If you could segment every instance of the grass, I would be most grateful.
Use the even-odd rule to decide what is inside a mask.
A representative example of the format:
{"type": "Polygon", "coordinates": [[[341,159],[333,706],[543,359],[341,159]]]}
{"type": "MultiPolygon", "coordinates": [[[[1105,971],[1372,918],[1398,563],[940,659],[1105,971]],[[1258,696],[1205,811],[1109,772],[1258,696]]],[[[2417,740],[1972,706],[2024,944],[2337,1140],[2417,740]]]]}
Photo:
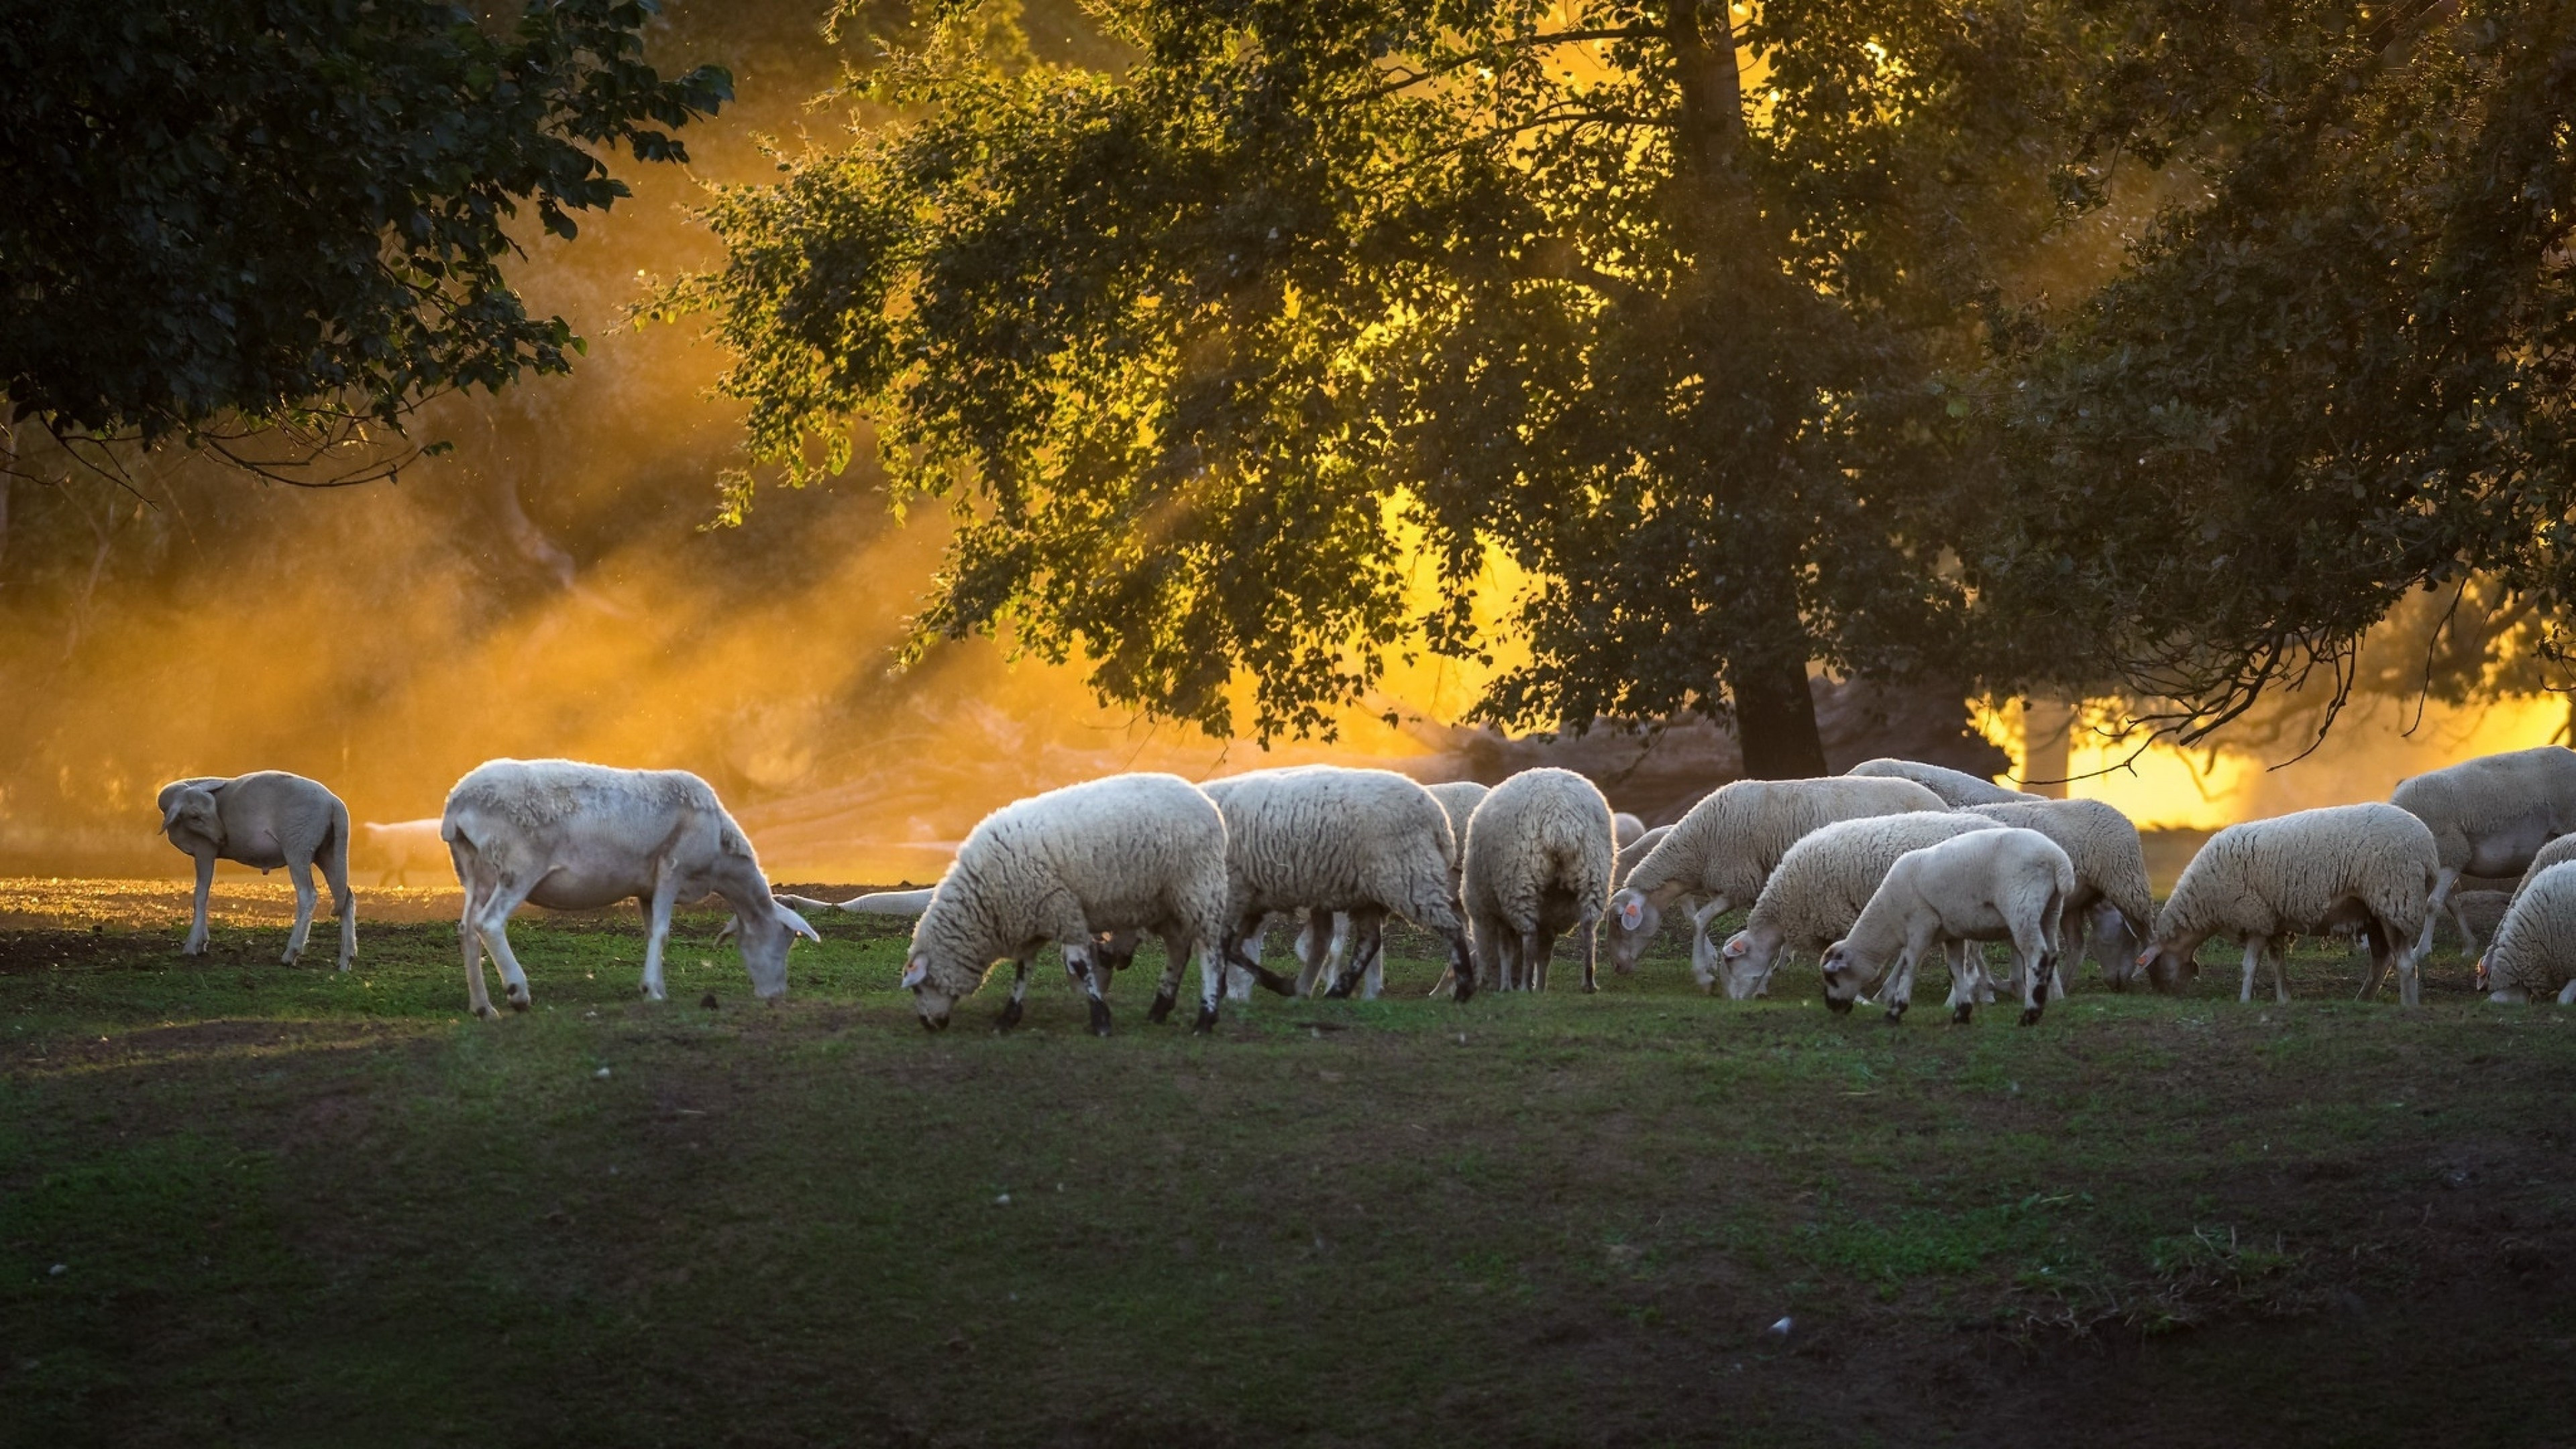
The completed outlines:
{"type": "Polygon", "coordinates": [[[2456,957],[2437,960],[2421,1011],[2351,1002],[2361,958],[2302,952],[2289,1005],[2238,1004],[2217,949],[2195,995],[2129,998],[2087,979],[2037,1027],[1830,1016],[1797,965],[1765,1003],[1711,1002],[1690,989],[1676,939],[1599,996],[1422,1001],[1438,964],[1401,933],[1382,1002],[1254,1002],[1205,1040],[1143,1022],[1152,956],[1112,991],[1118,1034],[1089,1039],[1078,999],[1048,978],[1017,1033],[987,1032],[998,991],[967,1002],[947,1035],[925,1035],[896,989],[902,923],[843,917],[796,953],[790,1004],[761,1008],[706,914],[684,919],[666,1004],[635,1001],[641,939],[631,916],[530,918],[514,928],[538,1006],[494,1024],[466,1019],[452,925],[362,921],[359,969],[277,965],[278,928],[222,925],[202,963],[177,958],[178,921],[56,912],[57,924],[0,931],[0,1432],[10,1444],[1521,1444],[2099,1442],[2564,1442],[2564,1417],[2542,1390],[2576,1336],[2567,1264],[2576,1239],[2576,1033],[2566,1012],[2479,1004],[2456,957]]]}

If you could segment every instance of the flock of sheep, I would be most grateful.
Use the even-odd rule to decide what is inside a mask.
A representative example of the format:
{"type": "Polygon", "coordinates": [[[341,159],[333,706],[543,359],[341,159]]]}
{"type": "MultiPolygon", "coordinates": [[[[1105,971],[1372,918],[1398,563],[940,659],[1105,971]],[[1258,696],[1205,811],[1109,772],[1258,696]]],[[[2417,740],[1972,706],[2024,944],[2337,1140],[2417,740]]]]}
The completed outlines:
{"type": "MultiPolygon", "coordinates": [[[[2355,932],[2371,951],[2368,997],[2393,973],[2403,1004],[2419,1001],[2419,967],[2446,906],[2477,949],[2457,881],[2520,874],[2477,971],[2495,1001],[2576,997],[2576,751],[2546,747],[2475,759],[2402,782],[2391,801],[2303,811],[2223,829],[2194,857],[2159,913],[2153,905],[2137,829],[2106,803],[2031,797],[1937,765],[1878,759],[1831,779],[1735,782],[1711,792],[1671,826],[1649,831],[1569,770],[1531,769],[1490,788],[1465,782],[1426,787],[1394,772],[1316,765],[1249,772],[1197,785],[1170,774],[1123,773],[1005,805],[973,829],[936,887],[858,896],[837,908],[918,916],[901,975],[926,1026],[940,1028],[1001,960],[1015,967],[1001,1026],[1020,1019],[1032,960],[1053,946],[1102,1035],[1111,1027],[1104,991],[1149,935],[1167,952],[1149,1019],[1171,1013],[1188,963],[1198,962],[1198,1030],[1257,985],[1282,994],[1378,995],[1384,922],[1397,915],[1439,939],[1449,960],[1438,991],[1545,990],[1557,943],[1576,935],[1586,992],[1596,989],[1600,933],[1615,971],[1630,972],[1669,909],[1688,911],[1695,980],[1734,999],[1762,995],[1786,955],[1813,956],[1833,1010],[1870,998],[1901,1019],[1919,966],[1937,950],[1946,960],[1954,1021],[2005,991],[2034,1023],[2089,952],[2111,985],[2177,990],[2196,974],[2195,952],[2214,936],[2242,947],[2244,1000],[2268,959],[2276,996],[2287,1000],[2281,960],[2295,935],[2355,932]],[[1262,965],[1269,926],[1296,926],[1294,978],[1262,965]],[[2010,972],[1989,980],[1980,943],[2006,945],[2010,972]],[[1709,923],[1749,907],[1744,927],[1719,945],[1709,923]]],[[[436,831],[465,892],[460,938],[472,1010],[495,1016],[480,963],[488,954],[515,1009],[531,996],[505,927],[521,903],[576,910],[636,899],[648,920],[643,993],[663,998],[662,955],[676,905],[719,896],[757,996],[781,997],[793,938],[820,939],[800,911],[834,904],[774,894],[745,833],[698,776],[557,761],[494,760],[467,774],[450,793],[436,831]]],[[[340,922],[340,969],[355,958],[347,808],[320,783],[282,772],[176,781],[159,792],[163,833],[198,866],[188,954],[205,950],[208,892],[217,858],[288,872],[298,897],[287,962],[306,948],[321,866],[340,922]]]]}

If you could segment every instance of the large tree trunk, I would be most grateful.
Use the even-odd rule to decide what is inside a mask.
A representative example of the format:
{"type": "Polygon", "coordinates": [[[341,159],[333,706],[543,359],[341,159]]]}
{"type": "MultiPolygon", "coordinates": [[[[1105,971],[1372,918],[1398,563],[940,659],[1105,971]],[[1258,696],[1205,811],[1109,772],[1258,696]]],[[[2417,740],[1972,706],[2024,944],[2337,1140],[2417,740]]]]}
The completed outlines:
{"type": "Polygon", "coordinates": [[[1782,662],[1737,669],[1735,696],[1736,725],[1747,777],[1757,779],[1794,779],[1818,777],[1829,773],[1820,738],[1813,695],[1804,663],[1782,662]]]}

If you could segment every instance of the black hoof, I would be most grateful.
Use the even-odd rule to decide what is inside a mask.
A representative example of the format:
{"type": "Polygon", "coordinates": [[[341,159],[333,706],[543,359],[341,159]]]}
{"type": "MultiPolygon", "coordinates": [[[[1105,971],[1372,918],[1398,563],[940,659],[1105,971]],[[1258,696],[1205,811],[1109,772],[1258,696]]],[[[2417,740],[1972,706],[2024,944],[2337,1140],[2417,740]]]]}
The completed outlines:
{"type": "Polygon", "coordinates": [[[1972,1021],[1974,1006],[1969,1003],[1961,1003],[1953,1008],[1952,1020],[1955,1025],[1962,1025],[1968,1024],[1972,1021]]]}
{"type": "Polygon", "coordinates": [[[1476,992],[1476,985],[1472,978],[1462,975],[1454,977],[1453,990],[1453,1001],[1460,1003],[1468,1001],[1476,992]]]}
{"type": "Polygon", "coordinates": [[[1828,996],[1825,1003],[1831,1011],[1838,1015],[1848,1015],[1853,1011],[1854,1005],[1853,1001],[1839,999],[1828,996]]]}
{"type": "Polygon", "coordinates": [[[1095,1036],[1106,1037],[1111,1034],[1111,1018],[1110,1011],[1105,1002],[1095,997],[1089,1001],[1090,1029],[1095,1036]]]}
{"type": "Polygon", "coordinates": [[[1352,993],[1352,983],[1346,980],[1338,980],[1327,988],[1325,995],[1326,999],[1338,1000],[1349,998],[1352,993]]]}
{"type": "Polygon", "coordinates": [[[1023,1003],[1017,999],[1007,1000],[996,1020],[996,1031],[1006,1031],[1012,1028],[1022,1019],[1023,1003]]]}
{"type": "Polygon", "coordinates": [[[2039,1022],[2043,1013],[2043,1008],[2039,1006],[2032,1006],[2024,1009],[2020,1018],[2020,1024],[2025,1027],[2033,1025],[2039,1022]]]}
{"type": "Polygon", "coordinates": [[[1885,1011],[1885,1019],[1890,1026],[1900,1025],[1909,1004],[1905,1002],[1898,1002],[1889,1005],[1885,1011]]]}
{"type": "Polygon", "coordinates": [[[1204,1035],[1211,1033],[1216,1023],[1217,1013],[1215,1007],[1203,1005],[1194,1024],[1193,1034],[1204,1035]]]}
{"type": "Polygon", "coordinates": [[[1169,993],[1161,993],[1156,996],[1150,1005],[1147,1015],[1149,1023],[1160,1024],[1167,1020],[1176,1004],[1176,995],[1169,993]]]}
{"type": "Polygon", "coordinates": [[[922,1017],[922,1024],[925,1030],[935,1033],[944,1031],[948,1025],[948,1018],[944,1017],[937,1018],[922,1017]]]}
{"type": "Polygon", "coordinates": [[[513,1012],[525,1013],[531,1009],[532,1000],[525,998],[513,998],[509,1001],[513,1012]]]}

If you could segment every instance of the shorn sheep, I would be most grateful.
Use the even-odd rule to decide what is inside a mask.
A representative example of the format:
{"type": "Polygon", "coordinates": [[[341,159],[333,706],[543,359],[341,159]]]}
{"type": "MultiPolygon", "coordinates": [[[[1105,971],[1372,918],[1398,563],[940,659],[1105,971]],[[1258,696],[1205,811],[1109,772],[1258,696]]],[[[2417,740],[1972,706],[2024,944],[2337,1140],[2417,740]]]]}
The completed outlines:
{"type": "Polygon", "coordinates": [[[349,816],[345,805],[321,783],[283,771],[261,771],[234,777],[197,777],[166,784],[157,795],[162,831],[174,847],[195,860],[195,886],[191,928],[182,947],[184,955],[201,955],[207,947],[209,898],[216,860],[226,859],[267,871],[284,867],[296,893],[296,915],[282,960],[293,965],[305,950],[318,901],[311,870],[319,863],[341,927],[337,969],[350,970],[356,951],[354,900],[348,881],[349,816]]]}
{"type": "Polygon", "coordinates": [[[1950,808],[1949,802],[1923,784],[1896,778],[1827,777],[1819,779],[1733,782],[1703,797],[1637,865],[1611,902],[1610,956],[1614,970],[1628,974],[1659,927],[1662,911],[1679,900],[1694,899],[1692,960],[1703,990],[1714,989],[1713,961],[1705,939],[1707,921],[1731,909],[1752,904],[1779,858],[1801,837],[1838,820],[1950,808]]]}
{"type": "Polygon", "coordinates": [[[1908,853],[1973,831],[2002,828],[1998,823],[1968,812],[1928,811],[1835,822],[1802,838],[1781,857],[1750,911],[1745,927],[1729,938],[1719,952],[1717,974],[1727,999],[1743,1000],[1763,995],[1784,953],[1818,953],[1848,933],[1896,860],[1908,853]]]}
{"type": "Polygon", "coordinates": [[[1569,929],[1580,932],[1584,992],[1597,991],[1597,924],[1606,910],[1616,852],[1612,813],[1598,788],[1580,774],[1557,768],[1539,768],[1518,773],[1497,786],[1474,811],[1463,852],[1463,896],[1480,975],[1498,990],[1544,990],[1557,939],[1569,929]]]}
{"type": "Polygon", "coordinates": [[[737,945],[757,997],[775,1001],[787,990],[787,954],[794,938],[821,939],[799,915],[773,897],[750,842],[705,781],[687,771],[622,769],[564,760],[500,760],[487,762],[461,778],[448,795],[440,826],[465,893],[460,933],[470,1006],[478,1017],[495,1017],[480,962],[488,952],[513,1009],[528,1010],[531,988],[506,934],[509,918],[523,902],[558,910],[590,910],[633,898],[644,906],[648,927],[641,991],[652,1000],[664,1000],[663,955],[675,906],[715,894],[732,907],[737,945]]]}
{"type": "Polygon", "coordinates": [[[391,823],[360,822],[359,829],[366,843],[366,856],[379,872],[379,885],[407,885],[407,874],[414,869],[427,870],[444,877],[452,862],[439,832],[441,822],[436,817],[391,823]]]}
{"type": "Polygon", "coordinates": [[[2478,982],[2497,1003],[2521,1003],[2553,997],[2559,1005],[2576,1004],[2576,863],[2560,862],[2547,868],[2518,891],[2489,948],[2478,964],[2478,982]]]}
{"type": "Polygon", "coordinates": [[[1898,778],[1912,780],[1929,788],[1955,808],[1983,805],[2037,800],[2043,797],[1994,784],[1990,781],[1955,769],[1916,761],[1891,758],[1880,758],[1862,762],[1845,772],[1847,777],[1898,778]]]}
{"type": "Polygon", "coordinates": [[[1177,775],[1142,773],[1106,777],[1023,799],[992,812],[970,832],[922,911],[912,937],[902,978],[926,1027],[944,1029],[956,1002],[975,991],[996,961],[1014,962],[1014,986],[998,1020],[1005,1029],[1020,1019],[1030,959],[1050,943],[1062,949],[1067,971],[1088,999],[1092,1031],[1107,1036],[1112,1022],[1092,960],[1097,937],[1131,931],[1160,937],[1171,960],[1153,1020],[1168,1015],[1179,974],[1195,952],[1202,982],[1197,1031],[1213,1029],[1222,992],[1228,883],[1226,824],[1209,797],[1177,775]]]}
{"type": "Polygon", "coordinates": [[[1969,943],[1998,940],[2010,942],[2025,1027],[2040,1020],[2060,952],[2063,905],[2075,889],[2074,866],[2056,842],[2033,830],[2008,827],[1973,831],[1903,855],[1893,865],[1845,937],[1826,948],[1822,961],[1826,1004],[1836,1011],[1849,1011],[1854,1001],[1884,979],[1887,1020],[1900,1021],[1907,1008],[1915,972],[1935,946],[1947,951],[1952,979],[1949,1004],[1955,1023],[1970,1022],[1983,984],[1982,959],[1969,943]]]}
{"type": "Polygon", "coordinates": [[[2197,972],[2194,953],[2210,936],[2231,936],[2244,948],[2240,1000],[2251,1001],[2258,967],[2270,958],[2277,1000],[2288,1001],[2281,960],[2293,936],[2357,925],[2368,930],[2373,968],[2363,995],[2373,995],[2393,964],[2404,1004],[2419,1001],[2417,941],[2442,864],[2432,833],[2418,817],[2393,805],[2370,803],[2308,810],[2228,827],[2211,838],[2188,864],[2156,922],[2151,942],[2138,961],[2158,991],[2176,991],[2197,972]]]}
{"type": "MultiPolygon", "coordinates": [[[[1229,891],[1227,957],[1275,990],[1294,991],[1240,951],[1273,912],[1341,912],[1350,915],[1352,952],[1327,992],[1345,997],[1378,967],[1383,921],[1392,912],[1447,941],[1461,1001],[1474,992],[1473,969],[1457,904],[1457,847],[1445,809],[1424,787],[1395,772],[1315,765],[1256,771],[1208,782],[1203,789],[1223,813],[1229,891]]],[[[1158,1007],[1169,999],[1177,969],[1168,968],[1158,1007]]],[[[1320,953],[1310,954],[1307,969],[1314,970],[1320,953]]]]}
{"type": "Polygon", "coordinates": [[[2067,949],[2064,969],[2054,985],[2060,993],[2084,958],[2088,945],[2096,949],[2106,981],[2117,990],[2126,990],[2136,977],[2135,959],[2154,921],[2154,908],[2140,835],[2128,816],[2101,800],[2023,800],[1970,808],[1971,813],[2011,826],[2038,830],[2065,849],[2076,869],[2077,889],[2066,908],[2067,949]]]}
{"type": "Polygon", "coordinates": [[[2525,871],[2544,844],[2576,829],[2576,752],[2552,745],[2476,758],[2402,781],[2392,793],[2391,803],[2418,817],[2431,831],[2439,853],[2439,869],[2414,950],[2419,959],[2430,949],[2435,918],[2446,908],[2456,881],[2463,874],[2492,877],[2516,876],[2525,871]]]}

